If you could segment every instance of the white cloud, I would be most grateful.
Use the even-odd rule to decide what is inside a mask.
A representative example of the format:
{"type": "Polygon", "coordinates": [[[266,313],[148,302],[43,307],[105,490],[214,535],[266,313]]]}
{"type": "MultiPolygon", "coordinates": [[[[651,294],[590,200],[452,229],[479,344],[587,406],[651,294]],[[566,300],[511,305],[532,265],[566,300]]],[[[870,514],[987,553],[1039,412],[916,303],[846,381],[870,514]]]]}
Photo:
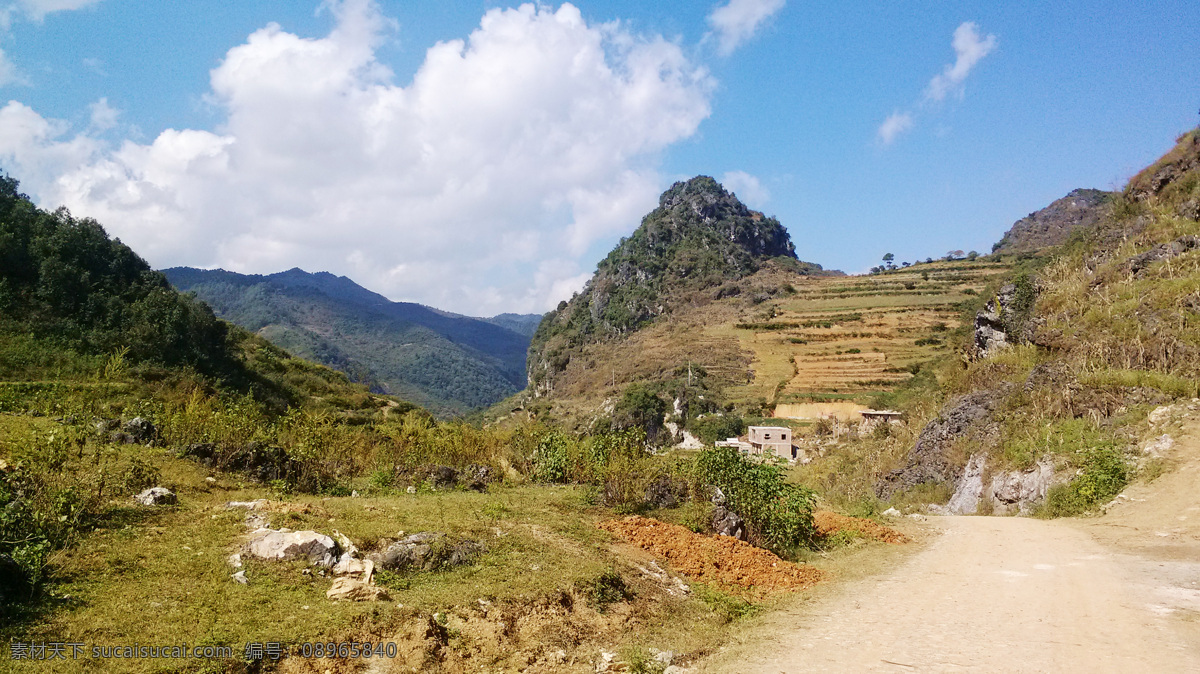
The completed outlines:
{"type": "Polygon", "coordinates": [[[898,135],[908,130],[913,126],[914,122],[912,115],[907,112],[896,111],[887,117],[878,129],[877,134],[879,141],[886,145],[890,145],[898,135]]]}
{"type": "Polygon", "coordinates": [[[21,83],[23,79],[14,65],[8,58],[4,51],[0,48],[0,86],[17,83],[21,83]]]}
{"type": "Polygon", "coordinates": [[[707,18],[709,24],[715,32],[718,42],[718,50],[723,55],[729,55],[743,42],[751,37],[766,20],[783,8],[786,0],[730,0],[725,4],[714,8],[707,18]]]}
{"type": "Polygon", "coordinates": [[[100,59],[92,57],[88,57],[81,60],[81,64],[84,68],[86,70],[100,76],[105,77],[108,75],[103,63],[100,59]]]}
{"type": "Polygon", "coordinates": [[[110,129],[116,126],[120,111],[112,107],[108,103],[107,98],[102,98],[89,105],[91,127],[96,130],[102,131],[110,129]]]}
{"type": "Polygon", "coordinates": [[[226,116],[218,131],[167,130],[148,145],[129,141],[108,150],[83,133],[67,140],[66,130],[16,102],[0,111],[0,162],[14,161],[13,175],[48,208],[65,203],[75,214],[93,216],[156,265],[220,266],[244,272],[269,272],[295,266],[344,274],[389,296],[474,314],[546,310],[588,278],[579,258],[593,243],[630,231],[654,204],[662,181],[655,167],[662,148],[691,135],[708,115],[714,81],[673,42],[632,34],[620,24],[588,25],[573,5],[489,10],[470,37],[434,45],[408,86],[399,86],[373,53],[391,24],[369,0],[330,2],[337,24],[327,37],[306,40],[270,24],[230,51],[211,75],[211,99],[226,116]],[[11,110],[25,126],[5,128],[3,115],[11,110]]]}
{"type": "Polygon", "coordinates": [[[994,50],[997,44],[996,35],[981,37],[976,23],[964,22],[955,30],[952,43],[956,56],[955,63],[946,65],[942,73],[932,78],[925,92],[925,100],[930,101],[941,101],[951,92],[961,92],[964,81],[976,64],[984,57],[994,50]]]}
{"type": "MultiPolygon", "coordinates": [[[[981,36],[975,22],[963,22],[954,32],[952,44],[957,56],[954,63],[946,65],[942,72],[932,78],[924,92],[922,103],[918,104],[918,109],[928,109],[930,104],[942,101],[951,93],[962,95],[964,82],[971,71],[980,60],[994,50],[998,42],[995,35],[981,36]]],[[[915,122],[913,113],[897,110],[887,117],[877,130],[877,138],[884,146],[889,145],[901,134],[912,128],[915,122]]]]}
{"type": "Polygon", "coordinates": [[[99,2],[99,0],[19,0],[8,4],[7,11],[19,10],[36,21],[40,21],[48,14],[60,11],[76,10],[99,2]]]}
{"type": "Polygon", "coordinates": [[[763,208],[770,198],[770,193],[761,183],[758,178],[744,171],[738,170],[727,172],[721,177],[720,182],[727,190],[734,192],[743,203],[752,208],[759,209],[763,208]]]}

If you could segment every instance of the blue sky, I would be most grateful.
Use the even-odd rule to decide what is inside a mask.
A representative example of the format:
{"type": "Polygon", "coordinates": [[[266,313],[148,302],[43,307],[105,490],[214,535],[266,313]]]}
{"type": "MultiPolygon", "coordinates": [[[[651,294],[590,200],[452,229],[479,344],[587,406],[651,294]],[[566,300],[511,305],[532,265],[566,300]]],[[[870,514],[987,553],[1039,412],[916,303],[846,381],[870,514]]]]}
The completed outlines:
{"type": "Polygon", "coordinates": [[[671,181],[710,174],[789,228],[801,258],[851,272],[863,271],[891,251],[900,261],[936,257],[952,249],[987,251],[1013,221],[1078,187],[1117,188],[1199,120],[1200,3],[887,2],[854,4],[763,0],[642,3],[610,1],[518,7],[517,3],[305,1],[138,3],[127,0],[0,0],[0,164],[42,205],[96,218],[156,266],[193,265],[265,274],[294,266],[345,274],[390,297],[477,315],[545,310],[580,287],[618,238],[631,232],[671,181]]]}

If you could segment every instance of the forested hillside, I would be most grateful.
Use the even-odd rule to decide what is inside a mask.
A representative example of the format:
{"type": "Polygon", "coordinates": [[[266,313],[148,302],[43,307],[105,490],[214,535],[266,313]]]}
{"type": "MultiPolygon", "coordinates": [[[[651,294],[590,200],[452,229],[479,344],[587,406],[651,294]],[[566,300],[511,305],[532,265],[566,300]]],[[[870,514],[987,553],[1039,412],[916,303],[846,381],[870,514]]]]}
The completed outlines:
{"type": "Polygon", "coordinates": [[[460,316],[413,303],[393,302],[354,283],[348,278],[296,269],[269,275],[245,275],[219,270],[174,268],[163,271],[171,283],[209,303],[220,317],[237,324],[301,356],[332,367],[377,390],[402,397],[443,415],[462,413],[491,404],[522,389],[528,336],[486,320],[460,316]]]}

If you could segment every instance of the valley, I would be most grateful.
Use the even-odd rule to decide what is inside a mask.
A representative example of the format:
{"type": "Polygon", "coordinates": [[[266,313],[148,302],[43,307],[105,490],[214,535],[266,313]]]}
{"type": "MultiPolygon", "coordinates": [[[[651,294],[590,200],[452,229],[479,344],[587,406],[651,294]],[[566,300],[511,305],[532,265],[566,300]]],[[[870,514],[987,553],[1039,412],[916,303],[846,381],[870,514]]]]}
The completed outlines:
{"type": "MultiPolygon", "coordinates": [[[[211,663],[131,659],[122,671],[630,671],[653,672],[922,668],[1051,669],[1088,661],[1093,667],[1187,669],[1195,661],[1195,492],[1198,377],[1200,133],[1193,130],[1062,243],[1021,254],[961,255],[847,275],[801,260],[787,231],[705,175],[673,184],[580,292],[540,320],[519,363],[532,319],[516,315],[483,321],[389,301],[343,278],[294,270],[265,278],[179,268],[160,274],[96,223],[38,209],[8,180],[0,201],[0,238],[6,245],[0,300],[0,638],[10,647],[0,669],[16,671],[35,644],[181,643],[223,649],[211,663]],[[715,444],[781,423],[795,431],[795,460],[715,444]],[[385,645],[371,663],[335,648],[342,643],[385,645]],[[317,642],[336,646],[329,658],[302,650],[317,642]],[[508,392],[512,395],[470,417],[460,415],[508,392]],[[864,409],[889,410],[881,423],[863,416],[864,409]],[[426,351],[397,351],[423,339],[426,351]]],[[[54,663],[69,672],[110,665],[87,657],[54,663]]]]}

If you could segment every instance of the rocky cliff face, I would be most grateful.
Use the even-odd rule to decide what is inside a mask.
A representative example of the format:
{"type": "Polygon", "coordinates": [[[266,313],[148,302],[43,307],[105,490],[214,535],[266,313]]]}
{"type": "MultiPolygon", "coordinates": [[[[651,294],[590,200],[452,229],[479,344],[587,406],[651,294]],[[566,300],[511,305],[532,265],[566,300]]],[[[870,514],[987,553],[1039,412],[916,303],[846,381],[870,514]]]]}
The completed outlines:
{"type": "Polygon", "coordinates": [[[777,220],[751,210],[709,176],[699,176],[685,182],[677,182],[660,196],[659,206],[644,218],[640,227],[620,243],[598,266],[597,272],[581,293],[545,316],[534,336],[527,361],[529,387],[537,395],[545,390],[556,372],[562,371],[580,346],[591,342],[621,337],[655,320],[670,310],[672,302],[681,292],[717,286],[755,273],[767,259],[782,257],[797,265],[795,250],[787,232],[777,220]]]}
{"type": "Polygon", "coordinates": [[[993,252],[1008,253],[1033,252],[1063,243],[1076,231],[1093,227],[1107,214],[1111,199],[1116,193],[1090,189],[1076,189],[1064,197],[1055,201],[1045,208],[1017,221],[998,243],[993,248],[993,252]]]}

